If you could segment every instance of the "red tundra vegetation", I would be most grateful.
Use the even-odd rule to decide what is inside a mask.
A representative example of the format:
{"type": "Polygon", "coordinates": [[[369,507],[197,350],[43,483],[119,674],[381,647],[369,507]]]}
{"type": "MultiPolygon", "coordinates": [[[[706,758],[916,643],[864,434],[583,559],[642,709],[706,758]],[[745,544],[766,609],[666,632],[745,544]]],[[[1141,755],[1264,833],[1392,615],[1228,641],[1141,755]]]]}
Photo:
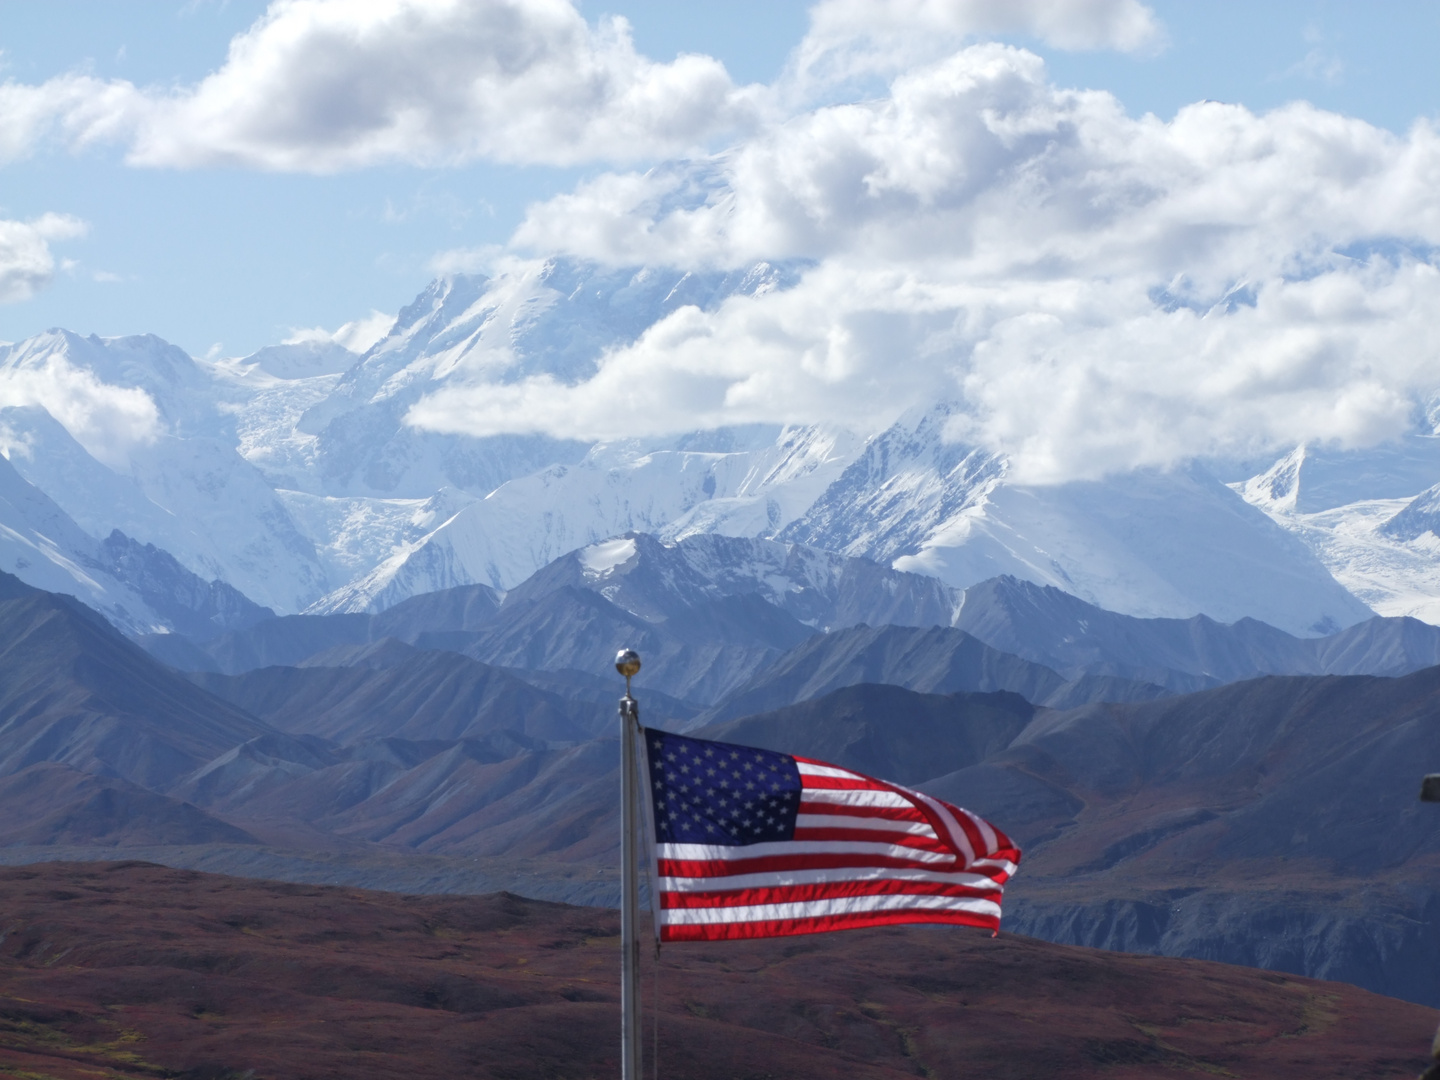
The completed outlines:
{"type": "MultiPolygon", "coordinates": [[[[543,903],[511,895],[413,896],[223,877],[132,862],[37,865],[0,869],[0,1075],[28,1080],[309,1078],[426,1080],[610,1077],[618,1074],[618,918],[612,911],[543,903]]],[[[1339,984],[1207,962],[1111,953],[955,928],[913,927],[756,942],[666,946],[660,969],[659,1052],[663,1077],[702,1080],[827,1077],[1137,1078],[1170,1075],[1253,1077],[1267,1080],[1412,1076],[1424,1067],[1436,1011],[1339,984]]],[[[652,1015],[647,1001],[644,1031],[648,1073],[652,1015]]],[[[649,997],[653,959],[647,950],[645,991],[649,997]]]]}

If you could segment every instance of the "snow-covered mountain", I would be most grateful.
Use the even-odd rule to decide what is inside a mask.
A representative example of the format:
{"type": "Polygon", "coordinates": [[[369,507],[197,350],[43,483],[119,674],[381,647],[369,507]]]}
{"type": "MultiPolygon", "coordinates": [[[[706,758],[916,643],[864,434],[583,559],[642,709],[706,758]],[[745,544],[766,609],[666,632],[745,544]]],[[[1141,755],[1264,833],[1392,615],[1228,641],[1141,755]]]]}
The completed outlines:
{"type": "Polygon", "coordinates": [[[0,383],[29,390],[33,404],[0,410],[0,442],[15,470],[51,497],[83,530],[99,538],[116,529],[164,550],[201,578],[224,580],[256,602],[279,611],[295,611],[325,594],[327,583],[312,542],[299,532],[272,485],[240,452],[237,418],[249,394],[247,384],[152,336],[103,339],[53,331],[0,350],[0,383]]]}
{"type": "Polygon", "coordinates": [[[0,568],[39,588],[75,596],[127,632],[138,634],[169,628],[204,639],[231,628],[249,625],[274,613],[255,604],[230,585],[220,581],[207,582],[184,568],[169,554],[113,529],[103,541],[88,533],[39,488],[27,482],[7,460],[0,460],[0,568]]]}
{"type": "Polygon", "coordinates": [[[759,264],[742,273],[689,274],[653,268],[619,270],[559,259],[516,264],[492,278],[457,276],[432,283],[363,356],[320,339],[271,347],[245,358],[199,361],[154,336],[102,339],[55,330],[0,350],[0,452],[94,544],[114,530],[168,555],[203,582],[222,581],[277,613],[378,611],[420,593],[473,583],[509,590],[567,553],[636,532],[675,541],[713,535],[790,541],[931,576],[956,590],[1002,573],[1056,587],[1109,610],[1140,616],[1257,618],[1295,634],[1318,634],[1351,625],[1378,611],[1440,620],[1440,538],[1429,528],[1430,503],[1408,504],[1440,481],[1440,440],[1424,432],[1396,447],[1361,454],[1298,452],[1252,480],[1226,487],[1202,466],[1045,487],[1013,483],[1003,458],[942,436],[953,407],[941,403],[877,431],[763,425],[593,444],[538,436],[471,437],[422,431],[405,422],[413,405],[440,389],[546,374],[562,382],[588,377],[605,350],[627,342],[683,304],[705,307],[792,285],[805,267],[759,264]]]}
{"type": "Polygon", "coordinates": [[[905,418],[869,442],[860,456],[806,514],[780,535],[803,543],[892,563],[896,568],[931,574],[960,589],[1001,574],[1055,586],[1108,610],[1146,617],[1187,617],[1201,612],[1226,623],[1249,616],[1297,634],[1325,634],[1367,618],[1372,612],[1337,584],[1312,551],[1198,466],[1173,472],[1141,471],[1097,481],[1038,487],[1008,483],[1004,460],[981,450],[945,442],[940,433],[952,409],[940,406],[905,418]]]}
{"type": "Polygon", "coordinates": [[[1277,460],[1269,469],[1232,487],[1309,547],[1340,584],[1382,616],[1410,616],[1440,625],[1440,518],[1435,515],[1440,496],[1440,435],[1416,432],[1395,443],[1370,450],[1345,453],[1302,446],[1277,460]]]}
{"type": "Polygon", "coordinates": [[[770,536],[800,515],[840,473],[859,441],[845,432],[787,428],[720,432],[710,439],[691,438],[661,449],[635,444],[597,444],[577,463],[556,465],[504,483],[484,498],[470,501],[442,520],[433,513],[423,520],[437,523],[432,531],[397,545],[388,559],[313,606],[315,611],[379,610],[411,594],[477,582],[508,589],[567,552],[630,531],[652,532],[675,538],[711,533],[745,536],[770,536]]]}
{"type": "Polygon", "coordinates": [[[653,623],[683,620],[696,607],[727,597],[759,596],[807,626],[823,631],[860,624],[920,626],[951,625],[962,596],[930,576],[894,571],[872,561],[771,540],[698,534],[676,542],[640,533],[630,533],[576,550],[549,564],[507,595],[506,605],[520,604],[568,587],[592,590],[627,611],[653,623]]]}

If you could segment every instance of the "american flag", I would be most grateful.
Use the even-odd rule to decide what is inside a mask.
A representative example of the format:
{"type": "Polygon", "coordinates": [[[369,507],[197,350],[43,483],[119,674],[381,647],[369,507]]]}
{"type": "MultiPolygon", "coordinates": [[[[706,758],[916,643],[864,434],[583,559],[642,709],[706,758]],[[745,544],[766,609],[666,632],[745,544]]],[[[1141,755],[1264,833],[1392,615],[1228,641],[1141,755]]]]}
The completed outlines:
{"type": "Polygon", "coordinates": [[[1003,885],[1013,873],[1022,855],[1006,835],[978,816],[905,787],[803,757],[646,729],[643,733],[653,812],[660,939],[666,941],[772,937],[896,923],[939,922],[998,929],[1003,885]]]}

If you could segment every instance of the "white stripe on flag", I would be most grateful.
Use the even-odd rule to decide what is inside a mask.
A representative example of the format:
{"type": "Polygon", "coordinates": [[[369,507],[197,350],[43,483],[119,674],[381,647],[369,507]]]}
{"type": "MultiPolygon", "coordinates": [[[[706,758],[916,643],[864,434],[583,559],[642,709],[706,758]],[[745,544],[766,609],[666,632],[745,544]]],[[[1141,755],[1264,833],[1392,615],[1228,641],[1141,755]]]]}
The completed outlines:
{"type": "Polygon", "coordinates": [[[801,797],[802,803],[821,803],[833,805],[872,807],[913,808],[912,801],[895,792],[863,789],[837,789],[807,788],[802,791],[801,797]]]}
{"type": "Polygon", "coordinates": [[[681,892],[685,893],[716,892],[763,887],[837,883],[851,881],[895,880],[960,885],[981,889],[1001,889],[991,878],[977,873],[933,871],[921,869],[870,867],[846,867],[730,875],[721,877],[660,877],[660,892],[681,892]]]}
{"type": "Polygon", "coordinates": [[[710,924],[799,919],[895,910],[951,910],[1000,917],[1000,905],[993,901],[973,898],[925,895],[887,894],[736,907],[694,908],[662,908],[662,921],[667,925],[710,924]]]}
{"type": "Polygon", "coordinates": [[[808,775],[868,782],[873,783],[874,779],[840,768],[797,761],[796,765],[801,776],[808,775]]]}

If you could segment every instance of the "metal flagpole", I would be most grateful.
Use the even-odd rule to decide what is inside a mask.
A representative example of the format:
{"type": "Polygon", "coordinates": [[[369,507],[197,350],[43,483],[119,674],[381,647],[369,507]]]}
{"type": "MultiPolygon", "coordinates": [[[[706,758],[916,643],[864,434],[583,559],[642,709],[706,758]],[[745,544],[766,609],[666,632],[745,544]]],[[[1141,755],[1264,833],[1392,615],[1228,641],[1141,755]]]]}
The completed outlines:
{"type": "MultiPolygon", "coordinates": [[[[1425,776],[1420,796],[1422,801],[1440,803],[1440,773],[1425,776]]],[[[1419,1080],[1440,1080],[1440,1030],[1438,1028],[1432,1044],[1432,1055],[1433,1063],[1427,1071],[1421,1076],[1419,1080]]]]}
{"type": "Polygon", "coordinates": [[[615,668],[626,678],[626,692],[619,704],[621,747],[622,971],[621,995],[622,1017],[621,1058],[623,1080],[640,1080],[639,969],[639,947],[637,934],[639,893],[638,885],[637,758],[636,739],[639,727],[638,704],[631,694],[629,681],[640,670],[641,662],[637,652],[627,649],[616,655],[615,668]]]}

